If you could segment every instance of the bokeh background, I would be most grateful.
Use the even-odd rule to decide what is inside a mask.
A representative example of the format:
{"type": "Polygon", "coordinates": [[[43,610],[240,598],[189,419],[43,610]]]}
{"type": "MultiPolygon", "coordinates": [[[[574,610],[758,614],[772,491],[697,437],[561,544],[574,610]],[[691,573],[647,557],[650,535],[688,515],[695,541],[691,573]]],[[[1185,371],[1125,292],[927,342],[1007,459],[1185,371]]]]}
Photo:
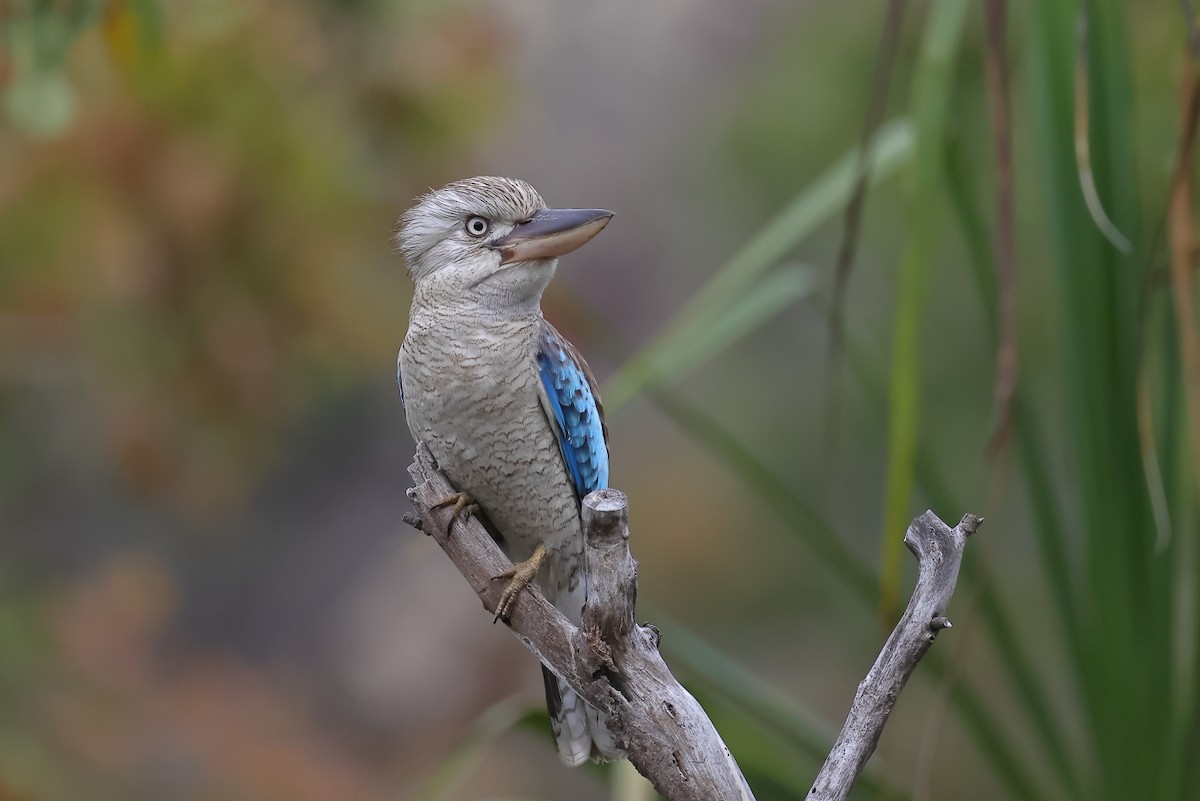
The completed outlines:
{"type": "Polygon", "coordinates": [[[928,506],[952,523],[969,510],[988,518],[970,551],[946,632],[901,699],[857,798],[1193,798],[1200,797],[1195,492],[1187,419],[1200,372],[1189,374],[1190,250],[1168,246],[1190,221],[1190,166],[1177,153],[1193,79],[1186,3],[764,0],[555,3],[548,0],[0,0],[0,800],[131,799],[632,799],[644,796],[613,768],[562,769],[549,740],[536,661],[486,613],[433,542],[402,523],[412,446],[395,387],[394,355],[405,330],[410,284],[390,241],[396,217],[426,188],[477,173],[524,177],[554,205],[613,208],[618,214],[604,234],[565,260],[543,306],[588,357],[606,388],[614,484],[630,494],[642,616],[662,628],[667,659],[707,706],[761,799],[801,799],[914,574],[898,545],[908,519],[928,506]],[[871,179],[844,297],[834,291],[853,180],[869,162],[871,179]],[[1013,234],[997,226],[997,186],[1015,183],[1013,234]],[[1006,126],[988,107],[1006,82],[1011,118],[1006,126]],[[1012,166],[997,165],[995,142],[1013,132],[1012,166]],[[1019,370],[996,365],[1002,342],[1015,343],[1019,370]],[[853,155],[874,128],[873,162],[853,155]],[[1012,243],[1016,281],[1004,270],[1003,243],[1012,243]]]}

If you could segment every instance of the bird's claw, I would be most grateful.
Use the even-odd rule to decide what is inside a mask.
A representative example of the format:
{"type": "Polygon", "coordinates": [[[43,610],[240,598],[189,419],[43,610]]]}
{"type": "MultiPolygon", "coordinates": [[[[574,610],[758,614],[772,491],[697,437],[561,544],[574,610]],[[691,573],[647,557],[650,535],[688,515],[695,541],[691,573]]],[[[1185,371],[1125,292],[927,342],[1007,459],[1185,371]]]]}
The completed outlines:
{"type": "Polygon", "coordinates": [[[545,545],[539,544],[529,559],[516,564],[492,580],[509,579],[508,583],[497,602],[493,623],[499,620],[509,621],[519,595],[534,579],[546,557],[545,545]]]}
{"type": "Polygon", "coordinates": [[[480,512],[480,506],[467,493],[459,492],[448,496],[434,504],[431,508],[436,509],[453,506],[453,510],[446,528],[446,536],[449,536],[455,524],[460,518],[465,519],[480,512]]]}

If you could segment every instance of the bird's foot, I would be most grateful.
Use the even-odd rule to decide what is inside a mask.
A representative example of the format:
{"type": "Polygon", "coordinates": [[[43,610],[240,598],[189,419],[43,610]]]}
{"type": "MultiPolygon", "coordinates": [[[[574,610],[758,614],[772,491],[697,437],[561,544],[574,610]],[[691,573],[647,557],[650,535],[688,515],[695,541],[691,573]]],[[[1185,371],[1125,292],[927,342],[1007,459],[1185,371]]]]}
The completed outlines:
{"type": "Polygon", "coordinates": [[[449,536],[456,522],[461,518],[465,519],[479,512],[480,508],[471,496],[461,491],[448,496],[434,504],[431,508],[436,509],[453,506],[453,511],[446,528],[446,536],[449,536]]]}
{"type": "Polygon", "coordinates": [[[538,544],[530,558],[514,565],[503,573],[495,577],[494,580],[508,579],[509,583],[503,591],[497,604],[493,623],[501,619],[508,623],[517,599],[522,590],[530,584],[548,555],[543,544],[538,544]]]}

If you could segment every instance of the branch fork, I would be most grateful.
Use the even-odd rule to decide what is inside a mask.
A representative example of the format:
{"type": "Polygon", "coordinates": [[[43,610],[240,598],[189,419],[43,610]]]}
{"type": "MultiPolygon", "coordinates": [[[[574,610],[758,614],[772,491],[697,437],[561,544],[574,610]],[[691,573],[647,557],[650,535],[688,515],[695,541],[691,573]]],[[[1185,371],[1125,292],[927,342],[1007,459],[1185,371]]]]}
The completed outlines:
{"type": "MultiPolygon", "coordinates": [[[[629,550],[628,499],[620,490],[606,489],[591,493],[582,501],[590,595],[578,628],[549,603],[533,585],[521,594],[508,623],[516,637],[542,662],[608,718],[609,729],[627,752],[629,759],[667,801],[753,801],[753,795],[735,760],[698,702],[674,678],[658,651],[659,633],[653,626],[636,624],[637,564],[629,550]]],[[[899,693],[940,630],[951,627],[945,613],[954,589],[966,540],[982,520],[969,514],[953,530],[929,511],[912,522],[904,541],[920,562],[917,585],[905,612],[855,696],[849,716],[808,797],[812,799],[844,799],[873,750],[899,693]]],[[[410,472],[416,485],[407,492],[419,514],[404,519],[435,539],[477,594],[488,613],[494,613],[503,587],[492,579],[512,566],[480,521],[470,517],[449,529],[451,510],[436,504],[456,490],[439,470],[429,450],[420,444],[410,472]]]]}

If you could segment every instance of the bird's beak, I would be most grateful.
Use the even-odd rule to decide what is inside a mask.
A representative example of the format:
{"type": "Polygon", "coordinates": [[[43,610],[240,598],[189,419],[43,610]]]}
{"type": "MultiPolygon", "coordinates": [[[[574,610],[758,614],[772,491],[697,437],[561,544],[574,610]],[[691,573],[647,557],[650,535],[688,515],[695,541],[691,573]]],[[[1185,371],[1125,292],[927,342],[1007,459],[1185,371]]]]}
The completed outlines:
{"type": "Polygon", "coordinates": [[[516,225],[511,232],[491,242],[489,246],[501,253],[501,264],[553,258],[569,253],[586,243],[607,225],[613,215],[611,211],[599,209],[544,209],[535,213],[531,218],[516,225]]]}

